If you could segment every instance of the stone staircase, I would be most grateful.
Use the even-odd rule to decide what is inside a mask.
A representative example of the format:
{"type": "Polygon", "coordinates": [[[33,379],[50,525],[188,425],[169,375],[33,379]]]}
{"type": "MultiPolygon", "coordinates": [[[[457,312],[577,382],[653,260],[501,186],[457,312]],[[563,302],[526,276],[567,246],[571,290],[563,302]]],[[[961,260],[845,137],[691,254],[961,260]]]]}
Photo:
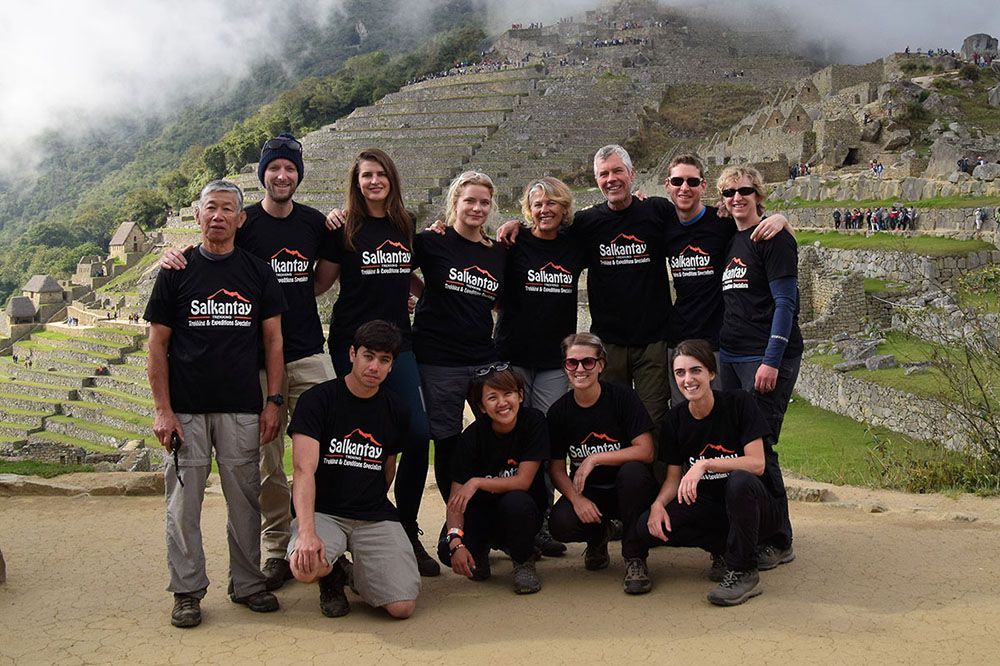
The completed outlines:
{"type": "Polygon", "coordinates": [[[12,356],[0,359],[0,456],[21,457],[59,463],[106,463],[121,469],[146,470],[162,461],[162,454],[152,432],[153,405],[145,371],[145,333],[142,326],[131,327],[115,322],[103,322],[96,327],[72,327],[51,324],[14,344],[12,356]]]}

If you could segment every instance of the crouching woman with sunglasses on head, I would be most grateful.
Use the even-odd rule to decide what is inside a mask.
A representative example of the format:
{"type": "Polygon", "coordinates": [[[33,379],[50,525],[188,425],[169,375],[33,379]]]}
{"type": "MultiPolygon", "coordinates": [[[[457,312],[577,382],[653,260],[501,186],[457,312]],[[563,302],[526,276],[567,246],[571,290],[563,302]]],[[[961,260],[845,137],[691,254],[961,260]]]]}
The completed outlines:
{"type": "Polygon", "coordinates": [[[505,362],[479,368],[470,393],[470,400],[481,414],[465,431],[454,454],[450,497],[447,508],[447,531],[439,546],[439,558],[456,573],[480,581],[487,579],[491,573],[489,555],[492,546],[508,551],[514,565],[514,589],[519,595],[537,592],[542,588],[533,561],[534,539],[540,527],[546,504],[545,488],[539,469],[549,457],[548,433],[544,415],[539,410],[521,407],[524,397],[524,382],[505,362]]]}
{"type": "MultiPolygon", "coordinates": [[[[711,603],[722,606],[737,605],[760,593],[757,550],[758,541],[778,534],[787,517],[787,499],[776,453],[769,443],[770,429],[751,396],[743,391],[713,391],[710,384],[717,374],[715,355],[708,341],[686,340],[677,345],[671,362],[676,382],[685,399],[668,413],[662,432],[660,457],[667,465],[667,478],[651,506],[633,526],[634,538],[641,546],[643,560],[650,546],[699,547],[713,554],[713,568],[708,577],[721,583],[707,595],[711,603]]],[[[649,580],[642,592],[652,589],[649,580]]]]}
{"type": "MultiPolygon", "coordinates": [[[[552,455],[549,472],[553,483],[563,496],[554,505],[549,518],[549,528],[554,538],[564,542],[586,542],[584,561],[587,570],[605,569],[610,563],[608,550],[608,520],[618,517],[627,526],[633,524],[655,495],[656,485],[649,466],[653,459],[652,421],[639,397],[632,389],[598,380],[606,365],[606,351],[599,337],[589,333],[569,335],[562,343],[565,368],[572,390],[554,403],[547,414],[552,455]],[[566,463],[568,455],[571,473],[567,476],[566,463]]],[[[625,591],[630,592],[636,578],[649,580],[644,561],[628,529],[622,538],[622,553],[626,562],[625,591]]]]}

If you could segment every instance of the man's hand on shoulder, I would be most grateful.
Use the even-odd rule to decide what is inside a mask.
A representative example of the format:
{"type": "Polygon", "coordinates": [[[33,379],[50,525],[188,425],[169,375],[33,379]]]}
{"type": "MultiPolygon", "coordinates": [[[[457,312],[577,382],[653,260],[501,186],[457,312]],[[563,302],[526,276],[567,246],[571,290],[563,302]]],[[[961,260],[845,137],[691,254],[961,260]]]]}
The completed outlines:
{"type": "Polygon", "coordinates": [[[187,263],[184,254],[194,246],[189,245],[181,249],[171,247],[164,250],[164,252],[159,261],[159,265],[161,269],[172,270],[182,270],[186,268],[187,263]]]}

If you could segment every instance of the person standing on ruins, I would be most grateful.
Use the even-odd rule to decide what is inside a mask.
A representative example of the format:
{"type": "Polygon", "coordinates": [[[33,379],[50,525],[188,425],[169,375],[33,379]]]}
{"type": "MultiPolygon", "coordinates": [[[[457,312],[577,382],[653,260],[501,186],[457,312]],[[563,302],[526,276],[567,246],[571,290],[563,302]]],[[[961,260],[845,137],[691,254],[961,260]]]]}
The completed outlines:
{"type": "MultiPolygon", "coordinates": [[[[288,311],[281,321],[284,342],[285,382],[275,394],[281,413],[281,423],[276,435],[262,450],[260,503],[262,518],[262,548],[266,559],[263,568],[269,590],[278,590],[292,575],[285,555],[290,535],[291,513],[291,495],[284,467],[284,432],[288,419],[294,412],[299,396],[313,386],[333,378],[334,372],[330,358],[323,350],[324,336],[314,293],[314,272],[333,260],[332,235],[326,228],[324,215],[315,209],[295,202],[293,196],[304,175],[302,144],[290,134],[284,133],[263,143],[256,172],[265,192],[263,201],[246,207],[246,221],[236,235],[236,246],[271,264],[288,304],[288,311]]],[[[186,264],[178,250],[167,250],[160,266],[182,270],[186,264]]],[[[261,370],[260,383],[264,390],[265,373],[261,370]]]]}
{"type": "Polygon", "coordinates": [[[150,322],[147,372],[155,406],[154,433],[169,454],[165,471],[167,558],[174,604],[170,623],[178,627],[194,627],[201,623],[200,602],[209,587],[200,526],[201,508],[214,447],[228,512],[230,599],[257,612],[272,612],[280,608],[260,569],[260,447],[275,437],[280,421],[280,389],[283,379],[281,315],[288,307],[271,267],[234,244],[237,229],[246,221],[241,191],[234,183],[218,180],[204,186],[194,213],[202,232],[202,244],[185,252],[187,270],[159,272],[143,317],[150,322]],[[263,348],[267,401],[263,399],[259,386],[257,351],[263,348]]]}

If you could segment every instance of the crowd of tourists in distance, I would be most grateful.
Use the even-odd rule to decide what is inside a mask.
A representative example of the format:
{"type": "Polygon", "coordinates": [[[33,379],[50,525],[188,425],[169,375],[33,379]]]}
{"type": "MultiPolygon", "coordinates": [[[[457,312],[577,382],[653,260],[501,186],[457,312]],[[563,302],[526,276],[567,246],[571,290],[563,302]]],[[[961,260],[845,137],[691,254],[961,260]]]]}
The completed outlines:
{"type": "Polygon", "coordinates": [[[917,218],[917,212],[913,206],[901,206],[894,204],[888,207],[845,208],[842,212],[839,206],[831,213],[835,229],[854,230],[864,229],[871,232],[886,231],[897,231],[901,232],[913,229],[917,218]]]}
{"type": "MultiPolygon", "coordinates": [[[[633,161],[620,145],[602,146],[593,157],[594,175],[605,202],[577,212],[568,186],[551,176],[529,182],[522,193],[522,221],[507,221],[494,239],[485,232],[497,209],[494,183],[487,174],[467,170],[448,189],[444,224],[419,231],[403,203],[400,175],[391,157],[377,147],[362,151],[351,163],[345,205],[325,215],[293,200],[305,173],[301,143],[285,133],[263,143],[257,173],[266,194],[261,202],[245,207],[241,190],[226,180],[206,184],[196,205],[201,244],[165,253],[144,317],[150,324],[148,373],[155,404],[154,432],[166,450],[166,547],[174,627],[197,627],[208,586],[199,515],[214,451],[228,510],[229,599],[259,613],[279,610],[277,592],[289,579],[318,584],[321,613],[335,618],[351,611],[348,589],[396,619],[415,612],[422,576],[438,576],[443,565],[459,576],[479,582],[491,577],[500,550],[512,561],[512,588],[521,595],[541,591],[545,558],[565,556],[568,543],[584,543],[583,569],[610,567],[609,541],[620,540],[624,593],[639,595],[652,590],[648,551],[657,546],[700,548],[707,553],[708,601],[721,606],[737,605],[762,592],[760,572],[794,560],[792,527],[776,446],[801,359],[796,243],[783,214],[765,214],[762,176],[753,168],[729,166],[711,186],[696,155],[679,155],[671,161],[665,184],[670,198],[635,196],[633,161]],[[429,440],[434,442],[433,472],[446,516],[445,524],[430,526],[431,556],[417,520],[429,468],[429,440]],[[578,278],[587,268],[591,331],[577,331],[578,278]],[[315,298],[336,283],[340,285],[325,340],[315,298]],[[284,433],[292,437],[293,485],[283,470],[284,433]],[[477,418],[463,428],[466,402],[477,418]]],[[[653,569],[669,569],[668,557],[653,569]]]]}

